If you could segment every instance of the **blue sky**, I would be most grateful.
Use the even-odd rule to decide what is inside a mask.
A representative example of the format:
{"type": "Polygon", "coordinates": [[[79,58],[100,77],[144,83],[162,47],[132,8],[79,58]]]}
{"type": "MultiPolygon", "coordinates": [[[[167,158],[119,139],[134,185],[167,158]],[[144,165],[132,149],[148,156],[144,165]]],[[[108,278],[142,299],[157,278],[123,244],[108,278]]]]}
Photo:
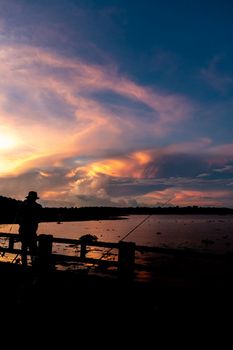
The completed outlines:
{"type": "Polygon", "coordinates": [[[83,1],[52,1],[0,0],[0,194],[20,199],[30,190],[38,191],[43,205],[87,206],[98,205],[134,206],[139,205],[154,206],[168,202],[174,205],[233,206],[233,47],[232,43],[233,27],[233,3],[229,1],[175,1],[83,1]]]}

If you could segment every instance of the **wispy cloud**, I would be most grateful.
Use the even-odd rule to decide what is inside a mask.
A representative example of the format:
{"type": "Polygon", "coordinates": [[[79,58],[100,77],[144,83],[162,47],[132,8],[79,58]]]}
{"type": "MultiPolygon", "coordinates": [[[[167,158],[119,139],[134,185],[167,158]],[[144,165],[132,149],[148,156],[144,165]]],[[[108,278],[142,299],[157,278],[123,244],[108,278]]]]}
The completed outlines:
{"type": "Polygon", "coordinates": [[[222,72],[219,66],[224,57],[222,56],[224,55],[216,55],[210,62],[207,68],[203,68],[201,71],[201,75],[204,80],[213,88],[219,92],[224,93],[228,92],[228,89],[232,87],[233,85],[233,75],[226,73],[222,72]]]}
{"type": "MultiPolygon", "coordinates": [[[[194,150],[194,143],[171,145],[168,147],[157,149],[143,150],[135,152],[109,159],[103,159],[99,161],[89,162],[85,165],[80,165],[73,169],[66,176],[70,183],[69,196],[75,196],[80,205],[83,198],[87,203],[89,197],[93,199],[95,196],[95,202],[102,203],[109,201],[118,205],[123,202],[125,203],[134,201],[135,205],[155,205],[164,202],[168,200],[177,205],[181,204],[186,205],[198,205],[198,199],[200,200],[199,205],[223,205],[225,197],[230,206],[231,200],[231,196],[226,186],[232,184],[232,176],[223,177],[221,172],[216,172],[216,166],[222,164],[222,158],[212,154],[217,149],[210,144],[200,155],[199,150],[207,143],[204,139],[202,144],[199,140],[194,150]],[[208,171],[203,177],[203,171],[208,171]]],[[[225,158],[225,164],[231,162],[231,156],[225,158]]],[[[223,169],[231,169],[231,165],[225,165],[223,169]]]]}
{"type": "Polygon", "coordinates": [[[13,150],[17,160],[13,157],[9,171],[19,171],[26,170],[33,166],[35,159],[45,165],[55,156],[61,153],[61,160],[64,156],[78,156],[85,154],[97,156],[104,152],[132,148],[134,143],[142,137],[163,136],[175,125],[189,116],[192,107],[184,97],[171,95],[166,96],[151,89],[139,85],[118,73],[116,69],[95,65],[90,65],[76,59],[72,59],[47,51],[37,48],[17,45],[15,46],[2,46],[0,52],[0,72],[2,79],[0,85],[2,103],[0,109],[1,124],[8,128],[14,138],[20,140],[13,150]],[[99,91],[104,94],[110,91],[117,96],[132,102],[130,106],[122,110],[121,103],[108,103],[107,98],[100,100],[93,98],[93,94],[99,91]],[[149,123],[145,122],[145,117],[139,116],[137,110],[139,102],[144,109],[145,115],[149,113],[150,118],[149,123]],[[124,148],[122,145],[121,140],[124,140],[124,148]],[[25,150],[28,154],[25,158],[25,150]],[[150,112],[146,112],[149,107],[150,112]],[[121,116],[117,113],[121,111],[121,116]]]}
{"type": "MultiPolygon", "coordinates": [[[[195,86],[187,83],[188,91],[186,96],[185,81],[197,67],[187,67],[185,57],[172,47],[164,49],[158,45],[150,46],[141,57],[136,43],[132,51],[124,50],[127,38],[121,37],[127,28],[126,22],[120,27],[127,16],[127,11],[121,13],[120,6],[81,6],[75,2],[69,5],[54,1],[45,6],[39,2],[32,3],[1,0],[0,27],[0,194],[21,198],[35,186],[44,204],[65,203],[72,205],[153,205],[170,201],[173,205],[210,204],[232,203],[232,171],[233,147],[229,120],[233,101],[219,98],[216,102],[190,100],[187,95],[191,96],[195,86]],[[114,56],[116,39],[122,40],[121,50],[114,56]],[[131,68],[124,58],[128,54],[135,58],[131,68]],[[184,94],[168,92],[177,90],[177,86],[182,86],[184,94]],[[138,66],[136,60],[141,58],[142,62],[138,66]],[[112,33],[115,40],[108,40],[112,33]],[[184,64],[181,71],[180,59],[184,64]],[[134,69],[139,71],[134,76],[134,69]],[[147,77],[151,72],[154,77],[147,77]],[[223,132],[222,138],[217,135],[223,132]]],[[[233,85],[233,76],[222,63],[226,56],[216,55],[200,72],[202,80],[225,97],[233,85]]],[[[145,35],[145,45],[149,44],[145,35]]]]}

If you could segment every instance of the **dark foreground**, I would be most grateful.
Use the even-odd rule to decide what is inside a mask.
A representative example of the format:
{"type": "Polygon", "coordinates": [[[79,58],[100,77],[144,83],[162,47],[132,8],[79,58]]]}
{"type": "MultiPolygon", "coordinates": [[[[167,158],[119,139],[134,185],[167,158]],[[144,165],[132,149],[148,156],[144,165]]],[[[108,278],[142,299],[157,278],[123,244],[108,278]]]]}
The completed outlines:
{"type": "Polygon", "coordinates": [[[169,258],[164,259],[157,260],[150,274],[151,279],[146,281],[142,279],[138,280],[136,275],[133,279],[121,278],[116,274],[89,273],[85,270],[77,272],[56,270],[43,274],[35,273],[31,269],[23,270],[21,265],[2,263],[0,267],[1,289],[0,293],[1,307],[1,326],[10,329],[14,327],[30,333],[31,329],[42,338],[50,336],[54,341],[65,335],[67,342],[74,341],[78,344],[82,337],[88,343],[96,342],[100,345],[110,336],[113,344],[124,338],[136,342],[141,338],[145,344],[144,348],[150,348],[146,343],[171,340],[170,336],[176,344],[188,335],[193,342],[197,339],[211,339],[224,330],[222,341],[231,333],[233,305],[233,265],[231,259],[220,261],[197,260],[188,258],[169,258]]]}

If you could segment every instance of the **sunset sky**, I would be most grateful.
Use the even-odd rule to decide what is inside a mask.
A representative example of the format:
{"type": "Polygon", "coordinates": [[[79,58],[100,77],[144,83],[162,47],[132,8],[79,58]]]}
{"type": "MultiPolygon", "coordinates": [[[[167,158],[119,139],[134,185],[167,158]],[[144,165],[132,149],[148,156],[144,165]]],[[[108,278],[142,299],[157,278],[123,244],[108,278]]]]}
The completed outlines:
{"type": "Polygon", "coordinates": [[[190,205],[233,207],[233,1],[226,0],[37,0],[0,0],[0,195],[23,200],[29,190],[37,190],[42,204],[48,206],[125,206],[190,205]]]}

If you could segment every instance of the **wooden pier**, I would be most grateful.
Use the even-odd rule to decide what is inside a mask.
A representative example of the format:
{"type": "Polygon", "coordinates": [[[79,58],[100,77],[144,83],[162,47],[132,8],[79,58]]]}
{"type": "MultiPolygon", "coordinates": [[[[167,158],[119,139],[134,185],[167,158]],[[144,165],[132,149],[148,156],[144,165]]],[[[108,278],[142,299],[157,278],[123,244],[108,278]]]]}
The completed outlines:
{"type": "MultiPolygon", "coordinates": [[[[133,274],[135,270],[145,270],[150,269],[150,267],[136,261],[136,254],[138,253],[145,254],[143,253],[166,255],[176,257],[201,258],[213,260],[218,260],[227,259],[232,261],[232,254],[225,255],[208,252],[202,252],[191,249],[178,249],[158,247],[152,247],[141,245],[137,245],[133,242],[120,241],[115,243],[111,242],[96,241],[79,239],[61,238],[55,237],[50,234],[41,234],[37,236],[38,246],[38,257],[39,264],[44,270],[53,268],[57,265],[68,264],[83,264],[99,266],[103,266],[107,268],[115,267],[121,277],[125,275],[129,276],[133,274]],[[54,244],[58,244],[64,247],[68,245],[71,247],[75,247],[75,254],[71,255],[54,252],[54,244]],[[95,258],[87,255],[92,247],[100,249],[103,253],[100,256],[95,258]],[[109,253],[115,250],[114,259],[109,259],[109,253]]],[[[22,255],[21,247],[15,248],[16,243],[19,246],[20,242],[19,234],[0,233],[0,239],[5,239],[4,246],[0,246],[0,252],[2,256],[6,253],[13,254],[17,257],[22,255]]],[[[15,257],[12,262],[16,262],[15,257]]]]}
{"type": "Polygon", "coordinates": [[[3,302],[1,307],[2,315],[9,315],[10,320],[6,325],[11,327],[17,316],[26,315],[27,321],[36,321],[41,318],[45,323],[48,319],[48,328],[58,322],[62,325],[62,330],[67,323],[70,332],[70,320],[75,318],[74,327],[74,335],[78,328],[81,335],[84,327],[98,327],[100,334],[108,327],[115,331],[120,325],[123,330],[130,325],[134,331],[139,325],[139,335],[142,327],[146,326],[146,338],[150,325],[154,327],[150,334],[154,336],[154,331],[168,330],[168,323],[172,330],[179,320],[183,326],[188,325],[194,320],[198,319],[194,329],[203,320],[204,330],[207,323],[217,319],[224,320],[225,310],[232,313],[233,309],[232,295],[233,291],[233,264],[232,254],[221,255],[196,251],[189,249],[174,249],[158,247],[148,247],[129,242],[120,241],[115,243],[109,242],[79,240],[67,238],[57,238],[50,234],[38,235],[38,245],[39,269],[34,270],[30,264],[25,270],[22,265],[11,263],[15,257],[22,254],[19,234],[0,233],[0,237],[3,242],[0,246],[0,253],[12,254],[11,262],[1,262],[0,267],[1,282],[0,297],[3,302]],[[51,268],[62,263],[74,264],[103,266],[109,268],[110,273],[92,273],[88,270],[61,270],[51,268]],[[61,251],[68,246],[75,247],[74,256],[56,253],[56,244],[61,245],[61,251]],[[150,265],[151,260],[147,260],[147,266],[138,262],[137,254],[142,255],[142,263],[145,256],[155,255],[156,265],[150,265]],[[154,278],[144,281],[134,278],[139,273],[143,274],[145,270],[154,278]],[[97,248],[99,258],[93,258],[91,248],[97,248]],[[109,260],[108,253],[114,250],[114,260],[109,260]],[[112,274],[112,270],[117,272],[112,274]]]}
{"type": "MultiPolygon", "coordinates": [[[[136,245],[132,242],[121,242],[117,243],[86,240],[81,240],[66,238],[61,238],[53,237],[53,235],[47,234],[41,234],[37,236],[38,256],[40,265],[49,269],[57,265],[67,263],[77,263],[99,265],[103,265],[107,267],[116,267],[122,274],[126,273],[128,274],[133,273],[135,266],[135,255],[136,245]],[[65,246],[65,244],[75,248],[76,255],[68,255],[56,253],[53,250],[54,243],[65,246]],[[88,252],[90,247],[94,247],[103,249],[107,248],[107,252],[103,250],[103,254],[98,258],[88,257],[88,252]],[[108,257],[111,250],[117,250],[117,260],[109,260],[108,257]]],[[[0,239],[5,239],[4,246],[0,246],[0,251],[3,256],[6,253],[15,255],[16,256],[21,256],[22,252],[21,247],[15,247],[15,245],[20,243],[20,238],[18,234],[0,233],[0,239]]],[[[27,255],[30,255],[28,250],[27,255]]]]}

